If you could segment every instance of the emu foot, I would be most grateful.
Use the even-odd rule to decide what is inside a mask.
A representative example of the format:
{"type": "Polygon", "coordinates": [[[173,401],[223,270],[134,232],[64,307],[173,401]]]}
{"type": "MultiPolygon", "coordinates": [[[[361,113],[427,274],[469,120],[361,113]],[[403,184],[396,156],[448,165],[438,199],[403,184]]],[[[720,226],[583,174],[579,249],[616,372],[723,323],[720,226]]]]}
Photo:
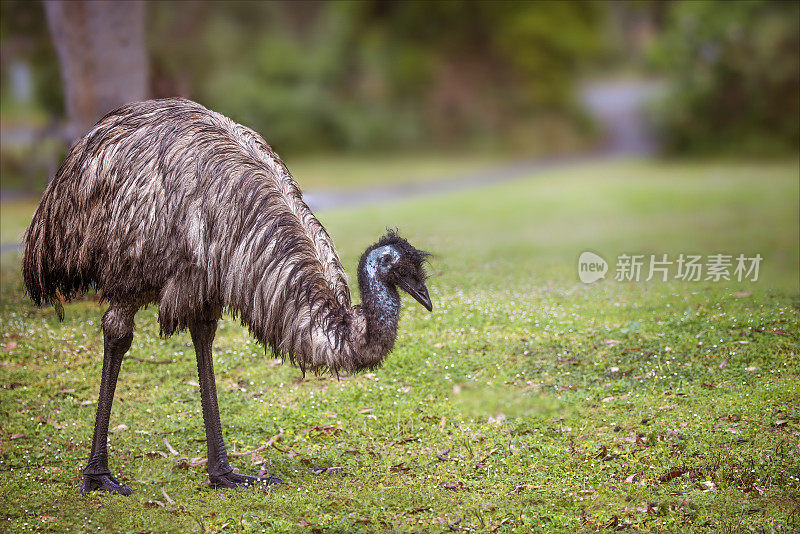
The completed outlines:
{"type": "Polygon", "coordinates": [[[235,488],[243,486],[266,485],[279,484],[284,483],[279,477],[267,476],[262,477],[240,474],[232,471],[224,475],[216,476],[209,476],[209,480],[211,487],[218,488],[235,488]]]}
{"type": "Polygon", "coordinates": [[[80,487],[80,494],[87,495],[93,491],[98,490],[126,496],[130,495],[134,492],[129,486],[119,481],[114,477],[110,475],[88,475],[84,474],[80,487]]]}

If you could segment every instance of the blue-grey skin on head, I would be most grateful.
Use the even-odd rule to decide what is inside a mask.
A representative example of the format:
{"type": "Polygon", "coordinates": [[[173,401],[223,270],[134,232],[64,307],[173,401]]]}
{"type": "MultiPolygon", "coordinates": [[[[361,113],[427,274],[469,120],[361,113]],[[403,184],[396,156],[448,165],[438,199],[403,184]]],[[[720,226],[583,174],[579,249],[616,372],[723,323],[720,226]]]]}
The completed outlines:
{"type": "Polygon", "coordinates": [[[397,288],[401,288],[431,312],[432,306],[425,283],[426,277],[424,266],[428,254],[415,248],[393,231],[389,231],[386,235],[365,251],[359,263],[358,278],[364,309],[380,324],[391,330],[395,330],[399,319],[400,300],[397,288]]]}
{"type": "MultiPolygon", "coordinates": [[[[381,242],[374,248],[366,253],[363,263],[364,274],[376,291],[380,293],[387,306],[392,305],[388,301],[389,294],[385,291],[387,285],[394,285],[403,289],[430,311],[432,311],[432,307],[425,283],[426,275],[422,264],[426,259],[428,254],[413,248],[406,240],[401,244],[388,244],[380,246],[381,242]]],[[[389,234],[397,239],[403,239],[393,234],[389,234]]]]}
{"type": "Polygon", "coordinates": [[[372,302],[374,303],[377,317],[383,324],[396,326],[400,307],[399,299],[390,292],[390,288],[385,281],[391,268],[399,260],[399,253],[390,245],[373,249],[367,256],[364,268],[368,283],[372,302]]]}

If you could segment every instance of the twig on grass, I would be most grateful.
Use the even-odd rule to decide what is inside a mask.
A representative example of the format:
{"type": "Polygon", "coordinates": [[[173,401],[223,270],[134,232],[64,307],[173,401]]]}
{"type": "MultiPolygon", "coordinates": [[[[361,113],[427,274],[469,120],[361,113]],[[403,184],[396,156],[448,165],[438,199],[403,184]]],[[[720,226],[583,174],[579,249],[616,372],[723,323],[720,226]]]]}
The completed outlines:
{"type": "Polygon", "coordinates": [[[174,363],[178,360],[173,359],[163,360],[155,360],[145,359],[133,356],[127,356],[127,358],[144,363],[155,364],[169,364],[174,363]]]}
{"type": "Polygon", "coordinates": [[[464,528],[456,526],[463,520],[463,517],[462,517],[452,523],[449,523],[448,526],[450,530],[455,532],[458,531],[468,531],[469,529],[464,528]]]}
{"type": "Polygon", "coordinates": [[[175,504],[174,500],[168,495],[163,487],[161,488],[161,492],[169,504],[175,504]]]}
{"type": "Polygon", "coordinates": [[[455,459],[447,457],[446,455],[450,452],[451,448],[449,447],[442,452],[438,454],[437,453],[437,458],[441,461],[456,461],[455,459]]]}

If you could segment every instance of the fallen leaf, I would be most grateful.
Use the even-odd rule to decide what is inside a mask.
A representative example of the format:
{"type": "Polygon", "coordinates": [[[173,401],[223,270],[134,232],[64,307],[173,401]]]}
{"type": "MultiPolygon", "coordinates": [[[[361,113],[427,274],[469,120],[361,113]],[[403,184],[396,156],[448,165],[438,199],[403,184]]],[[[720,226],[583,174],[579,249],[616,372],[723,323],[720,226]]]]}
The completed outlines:
{"type": "Polygon", "coordinates": [[[95,403],[95,400],[87,400],[80,403],[81,406],[85,406],[90,405],[95,403]]]}
{"type": "Polygon", "coordinates": [[[659,482],[665,483],[670,481],[675,478],[677,478],[689,472],[691,470],[686,467],[673,467],[666,473],[659,478],[659,482]]]}
{"type": "Polygon", "coordinates": [[[702,487],[703,485],[706,489],[702,491],[708,492],[706,491],[711,491],[715,492],[718,491],[718,487],[713,481],[707,480],[709,481],[702,481],[701,483],[702,487]]]}
{"type": "Polygon", "coordinates": [[[411,468],[405,465],[405,461],[395,465],[390,468],[390,472],[396,473],[400,473],[409,471],[411,468]]]}
{"type": "Polygon", "coordinates": [[[772,424],[776,427],[780,427],[785,426],[788,422],[788,420],[780,419],[782,420],[777,420],[772,424]]]}
{"type": "Polygon", "coordinates": [[[619,522],[619,519],[617,515],[613,515],[608,524],[602,525],[603,528],[615,530],[618,526],[619,522]]]}
{"type": "Polygon", "coordinates": [[[626,483],[633,483],[635,478],[639,475],[636,473],[633,474],[629,475],[625,480],[626,483]]]}
{"type": "Polygon", "coordinates": [[[61,424],[56,422],[49,418],[45,421],[50,424],[55,428],[61,430],[65,428],[67,424],[61,424]]]}
{"type": "Polygon", "coordinates": [[[738,292],[737,292],[733,295],[737,298],[742,298],[750,296],[750,293],[745,291],[740,291],[738,292]]]}
{"type": "Polygon", "coordinates": [[[26,437],[26,434],[24,433],[16,433],[12,435],[11,435],[10,439],[13,440],[18,439],[22,439],[26,437]]]}
{"type": "Polygon", "coordinates": [[[759,369],[759,367],[755,366],[751,366],[744,369],[747,371],[755,371],[759,369]]]}
{"type": "Polygon", "coordinates": [[[122,424],[121,424],[114,427],[114,428],[109,431],[112,433],[116,433],[124,431],[129,429],[128,425],[122,424]]]}
{"type": "Polygon", "coordinates": [[[38,520],[44,522],[56,521],[57,519],[58,518],[51,516],[47,516],[43,515],[37,517],[38,520]]]}
{"type": "Polygon", "coordinates": [[[18,346],[17,342],[13,341],[9,341],[5,346],[5,351],[8,352],[14,349],[18,346]]]}

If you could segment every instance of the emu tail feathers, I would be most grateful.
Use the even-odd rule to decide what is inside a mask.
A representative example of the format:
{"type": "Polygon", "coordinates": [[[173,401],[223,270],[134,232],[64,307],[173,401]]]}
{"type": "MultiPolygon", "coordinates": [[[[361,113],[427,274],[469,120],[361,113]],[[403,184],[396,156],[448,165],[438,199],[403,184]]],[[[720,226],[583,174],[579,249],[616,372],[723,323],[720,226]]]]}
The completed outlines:
{"type": "Polygon", "coordinates": [[[75,283],[68,280],[64,273],[54,273],[54,258],[47,241],[44,211],[47,204],[47,193],[44,197],[23,237],[24,251],[22,266],[24,281],[27,293],[31,299],[37,306],[52,305],[60,320],[64,320],[64,309],[59,293],[68,300],[77,293],[75,283]]]}

